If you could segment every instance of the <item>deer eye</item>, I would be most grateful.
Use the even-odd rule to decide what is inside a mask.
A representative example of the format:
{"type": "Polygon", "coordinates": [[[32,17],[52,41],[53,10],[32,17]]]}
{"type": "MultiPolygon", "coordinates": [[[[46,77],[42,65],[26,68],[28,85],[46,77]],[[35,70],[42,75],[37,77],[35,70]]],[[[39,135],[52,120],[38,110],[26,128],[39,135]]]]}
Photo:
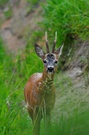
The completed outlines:
{"type": "Polygon", "coordinates": [[[43,61],[45,65],[47,62],[46,60],[43,61]]]}
{"type": "Polygon", "coordinates": [[[55,63],[56,64],[59,62],[56,60],[55,63]]]}

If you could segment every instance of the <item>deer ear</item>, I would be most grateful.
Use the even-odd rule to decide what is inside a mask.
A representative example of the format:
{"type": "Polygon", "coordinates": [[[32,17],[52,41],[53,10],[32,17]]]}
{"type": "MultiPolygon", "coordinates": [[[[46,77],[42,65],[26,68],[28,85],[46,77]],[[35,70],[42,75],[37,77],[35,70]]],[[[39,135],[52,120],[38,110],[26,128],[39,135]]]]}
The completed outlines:
{"type": "Polygon", "coordinates": [[[43,58],[43,57],[45,54],[42,49],[39,45],[35,44],[34,47],[35,47],[35,51],[39,57],[43,58]]]}
{"type": "Polygon", "coordinates": [[[64,43],[62,46],[58,48],[55,52],[58,56],[59,58],[61,56],[64,45],[64,43]]]}

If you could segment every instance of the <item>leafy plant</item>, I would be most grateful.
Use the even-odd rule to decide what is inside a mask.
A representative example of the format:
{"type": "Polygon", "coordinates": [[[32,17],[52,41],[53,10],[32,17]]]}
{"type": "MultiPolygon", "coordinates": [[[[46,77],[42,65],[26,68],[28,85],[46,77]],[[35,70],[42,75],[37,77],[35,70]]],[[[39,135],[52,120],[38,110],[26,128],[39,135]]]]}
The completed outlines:
{"type": "Polygon", "coordinates": [[[7,19],[11,18],[13,14],[12,9],[10,6],[6,11],[4,11],[5,18],[7,19]]]}
{"type": "Polygon", "coordinates": [[[0,0],[0,6],[4,6],[9,0],[0,0]]]}
{"type": "Polygon", "coordinates": [[[58,33],[58,37],[59,41],[57,41],[61,44],[66,38],[66,36],[69,36],[72,40],[72,38],[75,39],[78,37],[83,38],[81,39],[86,39],[88,37],[89,33],[89,12],[88,8],[89,4],[89,1],[85,0],[79,0],[81,1],[75,0],[71,0],[73,1],[67,0],[51,0],[53,1],[46,0],[47,4],[43,6],[44,12],[43,17],[44,15],[44,18],[42,24],[43,22],[43,27],[49,31],[51,31],[48,33],[54,33],[56,30],[58,33]]]}
{"type": "MultiPolygon", "coordinates": [[[[42,64],[40,60],[36,55],[33,50],[33,45],[35,40],[36,41],[43,35],[42,31],[40,34],[37,32],[30,37],[31,40],[28,41],[28,36],[27,39],[28,43],[25,50],[22,52],[20,52],[15,56],[13,58],[11,54],[7,54],[4,48],[4,45],[0,37],[0,135],[18,135],[22,134],[24,135],[31,134],[32,132],[32,123],[30,118],[28,115],[26,107],[25,109],[24,96],[24,87],[28,79],[33,73],[38,72],[42,72],[43,68],[42,64]]],[[[79,134],[83,135],[87,135],[89,132],[89,118],[88,120],[89,114],[89,93],[88,88],[82,92],[81,88],[74,88],[73,85],[72,80],[64,75],[64,73],[60,73],[60,75],[56,74],[55,80],[56,94],[57,95],[55,107],[52,114],[52,122],[50,128],[50,134],[53,135],[60,135],[58,134],[65,135],[79,135],[79,134]]],[[[43,6],[44,12],[43,28],[48,31],[51,38],[52,38],[54,32],[58,30],[58,46],[65,40],[67,36],[74,38],[77,36],[81,38],[85,39],[89,33],[89,12],[88,8],[89,6],[89,2],[86,0],[79,0],[81,1],[75,0],[55,0],[49,1],[47,0],[47,3],[43,6]]],[[[44,124],[42,121],[41,128],[41,135],[44,135],[45,131],[44,124]]],[[[0,2],[4,2],[4,0],[3,1],[1,0],[0,2]]]]}
{"type": "Polygon", "coordinates": [[[8,134],[13,134],[13,135],[17,134],[17,135],[22,133],[22,130],[24,135],[29,131],[29,132],[30,134],[32,129],[32,125],[30,119],[29,117],[28,119],[28,114],[25,108],[24,97],[24,87],[26,82],[31,74],[32,74],[36,71],[41,71],[42,69],[42,65],[39,59],[37,61],[37,57],[30,49],[30,52],[24,52],[24,57],[23,54],[19,52],[17,56],[11,58],[11,55],[7,55],[5,50],[3,47],[3,43],[1,39],[0,40],[0,79],[1,77],[0,82],[0,133],[1,135],[8,134]],[[29,130],[29,126],[31,127],[30,130],[29,130]],[[34,66],[34,62],[35,64],[37,66],[34,66]],[[25,60],[24,58],[25,55],[25,60]],[[40,70],[39,68],[40,66],[40,70]]]}

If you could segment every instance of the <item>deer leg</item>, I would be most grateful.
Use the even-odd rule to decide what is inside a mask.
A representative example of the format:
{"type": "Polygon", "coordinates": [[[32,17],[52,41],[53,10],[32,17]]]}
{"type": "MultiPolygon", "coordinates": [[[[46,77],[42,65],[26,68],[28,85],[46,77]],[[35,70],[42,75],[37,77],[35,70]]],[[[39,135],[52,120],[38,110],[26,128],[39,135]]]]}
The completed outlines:
{"type": "Polygon", "coordinates": [[[40,135],[40,127],[41,117],[41,113],[39,109],[37,108],[35,108],[33,114],[33,134],[31,135],[40,135]]]}

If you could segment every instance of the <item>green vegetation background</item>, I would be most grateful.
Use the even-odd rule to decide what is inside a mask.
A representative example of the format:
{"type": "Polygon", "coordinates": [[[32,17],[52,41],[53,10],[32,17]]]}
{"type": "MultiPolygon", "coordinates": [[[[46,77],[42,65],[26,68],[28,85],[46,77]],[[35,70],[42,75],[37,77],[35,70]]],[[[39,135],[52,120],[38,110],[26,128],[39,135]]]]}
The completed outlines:
{"type": "MultiPolygon", "coordinates": [[[[8,55],[5,50],[2,39],[0,37],[0,135],[18,135],[22,134],[24,135],[31,134],[32,130],[32,123],[30,117],[29,117],[23,101],[24,99],[24,87],[26,82],[30,76],[32,74],[36,72],[41,72],[43,68],[41,60],[38,58],[34,52],[33,44],[37,37],[41,38],[44,34],[44,32],[39,31],[41,32],[36,32],[32,34],[32,37],[30,42],[28,38],[26,49],[22,52],[19,51],[17,56],[13,57],[12,58],[11,54],[8,55]]],[[[89,1],[87,0],[54,0],[46,0],[46,4],[41,3],[43,10],[43,19],[41,24],[40,24],[43,30],[47,30],[49,34],[50,39],[53,39],[53,34],[56,30],[58,33],[58,37],[57,46],[60,46],[63,42],[68,43],[72,37],[73,40],[77,38],[82,38],[80,39],[86,40],[88,39],[89,29],[89,1]],[[66,40],[69,39],[68,41],[66,40]]],[[[53,135],[80,135],[78,134],[84,135],[88,135],[89,133],[89,118],[88,120],[89,114],[89,107],[88,103],[87,106],[81,103],[78,107],[79,100],[74,101],[73,99],[72,101],[73,96],[68,95],[69,96],[70,100],[69,104],[64,105],[65,109],[65,112],[70,112],[68,116],[68,117],[63,113],[59,111],[59,114],[57,114],[58,121],[54,120],[52,122],[50,134],[53,135]],[[75,106],[75,109],[71,111],[71,105],[75,106]]],[[[60,85],[59,86],[56,80],[55,82],[55,86],[60,89],[61,87],[61,91],[64,96],[66,93],[66,87],[64,90],[63,83],[66,79],[62,78],[60,85]]],[[[72,87],[71,82],[69,79],[68,82],[70,85],[69,84],[67,88],[68,92],[72,87]]],[[[4,0],[0,0],[0,5],[2,5],[6,3],[8,1],[4,0]]],[[[38,1],[36,0],[33,1],[29,0],[27,0],[33,4],[33,5],[38,3],[38,1]]],[[[44,126],[42,123],[42,126],[41,135],[45,134],[44,133],[44,126]]],[[[88,93],[85,97],[89,98],[88,93]]],[[[77,98],[78,100],[80,96],[79,94],[77,98]]],[[[63,107],[59,106],[59,107],[60,109],[63,107]]],[[[54,115],[51,116],[54,117],[54,115]]],[[[66,47],[67,49],[67,44],[66,47]]]]}

